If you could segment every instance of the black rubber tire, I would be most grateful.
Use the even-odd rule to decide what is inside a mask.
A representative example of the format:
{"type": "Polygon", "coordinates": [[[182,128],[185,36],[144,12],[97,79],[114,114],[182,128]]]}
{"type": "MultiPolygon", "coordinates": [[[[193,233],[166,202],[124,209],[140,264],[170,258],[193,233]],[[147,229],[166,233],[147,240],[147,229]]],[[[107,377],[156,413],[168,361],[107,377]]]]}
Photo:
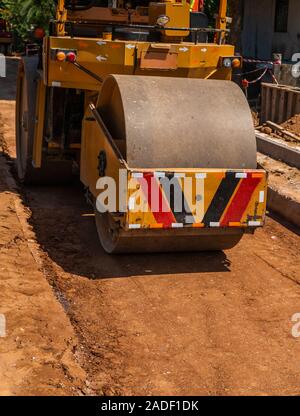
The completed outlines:
{"type": "Polygon", "coordinates": [[[34,168],[32,164],[33,147],[34,139],[36,106],[38,71],[38,56],[31,57],[25,57],[20,61],[17,82],[16,115],[16,144],[17,156],[16,165],[19,180],[23,183],[28,184],[60,184],[69,182],[73,179],[72,172],[72,161],[64,160],[53,161],[43,160],[41,168],[34,168]]]}

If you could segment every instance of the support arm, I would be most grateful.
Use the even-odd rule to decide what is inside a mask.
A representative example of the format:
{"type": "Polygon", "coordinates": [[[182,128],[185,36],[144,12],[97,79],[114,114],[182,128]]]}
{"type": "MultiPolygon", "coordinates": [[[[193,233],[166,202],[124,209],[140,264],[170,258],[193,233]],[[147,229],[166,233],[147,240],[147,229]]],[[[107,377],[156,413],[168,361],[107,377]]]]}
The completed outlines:
{"type": "Polygon", "coordinates": [[[57,23],[57,36],[64,36],[65,34],[65,23],[64,23],[67,19],[67,11],[65,8],[65,1],[63,0],[59,0],[58,2],[56,14],[56,19],[62,23],[57,23]]]}
{"type": "Polygon", "coordinates": [[[217,29],[226,29],[227,19],[227,0],[220,0],[219,7],[219,12],[217,17],[216,26],[217,29]]]}

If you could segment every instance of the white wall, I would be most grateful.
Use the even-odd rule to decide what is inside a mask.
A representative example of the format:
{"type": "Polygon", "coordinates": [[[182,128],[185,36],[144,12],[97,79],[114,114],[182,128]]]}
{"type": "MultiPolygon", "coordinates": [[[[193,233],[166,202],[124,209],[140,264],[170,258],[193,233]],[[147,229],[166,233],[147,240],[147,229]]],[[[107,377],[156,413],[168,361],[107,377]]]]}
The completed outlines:
{"type": "Polygon", "coordinates": [[[249,57],[254,57],[265,60],[271,59],[273,52],[282,53],[285,60],[290,60],[294,52],[300,52],[300,0],[290,0],[288,27],[288,33],[274,33],[275,15],[275,0],[245,0],[244,17],[244,25],[242,37],[242,45],[243,55],[249,57]]]}
{"type": "Polygon", "coordinates": [[[290,0],[289,16],[288,23],[288,33],[273,33],[273,39],[272,46],[273,52],[279,52],[283,53],[285,59],[289,61],[294,53],[300,53],[300,0],[290,0]]]}

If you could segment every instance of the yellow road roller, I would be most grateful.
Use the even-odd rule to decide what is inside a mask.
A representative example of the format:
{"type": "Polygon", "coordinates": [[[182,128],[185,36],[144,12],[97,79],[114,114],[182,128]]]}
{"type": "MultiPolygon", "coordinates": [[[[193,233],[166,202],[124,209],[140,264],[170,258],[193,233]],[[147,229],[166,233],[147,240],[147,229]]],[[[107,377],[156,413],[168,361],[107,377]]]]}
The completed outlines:
{"type": "Polygon", "coordinates": [[[68,183],[76,173],[86,189],[88,198],[94,206],[97,229],[102,246],[109,253],[220,250],[233,248],[245,233],[252,233],[265,223],[267,185],[266,172],[257,168],[255,134],[249,107],[242,91],[231,79],[233,69],[241,67],[243,58],[235,55],[234,47],[226,43],[229,19],[226,15],[227,1],[221,0],[215,28],[209,28],[207,16],[185,0],[171,0],[155,2],[144,0],[93,0],[58,0],[55,18],[50,23],[49,35],[45,36],[38,55],[23,58],[20,63],[18,79],[16,116],[17,166],[19,179],[25,183],[68,183]]]}

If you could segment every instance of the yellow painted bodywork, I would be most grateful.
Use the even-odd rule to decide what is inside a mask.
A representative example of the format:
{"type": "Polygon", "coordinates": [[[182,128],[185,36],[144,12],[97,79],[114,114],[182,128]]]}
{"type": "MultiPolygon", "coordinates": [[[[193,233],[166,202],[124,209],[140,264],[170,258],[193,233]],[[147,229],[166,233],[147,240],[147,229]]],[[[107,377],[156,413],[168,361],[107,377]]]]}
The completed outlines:
{"type": "Polygon", "coordinates": [[[57,25],[57,34],[60,36],[64,36],[65,34],[65,22],[67,19],[67,11],[64,6],[65,6],[65,4],[64,0],[58,0],[57,8],[56,13],[56,17],[58,22],[60,22],[57,25]]]}
{"type": "MultiPolygon", "coordinates": [[[[226,29],[227,25],[227,0],[220,0],[219,7],[219,11],[218,15],[216,19],[216,28],[219,29],[223,30],[226,29]]],[[[221,32],[219,36],[220,36],[219,40],[222,42],[224,41],[225,37],[225,33],[223,32],[221,32]]]]}
{"type": "Polygon", "coordinates": [[[108,163],[107,162],[106,176],[114,179],[118,188],[119,186],[119,173],[120,169],[125,169],[128,167],[122,163],[117,156],[114,151],[101,127],[92,116],[90,111],[88,109],[84,118],[83,125],[81,151],[81,163],[80,178],[82,183],[89,188],[89,190],[95,198],[99,195],[100,191],[97,187],[97,183],[100,177],[99,172],[99,157],[100,151],[105,151],[108,163]]]}
{"type": "Polygon", "coordinates": [[[179,37],[188,36],[190,32],[184,31],[175,31],[167,30],[168,26],[171,27],[181,27],[185,28],[190,27],[190,5],[185,1],[178,3],[169,1],[167,2],[150,3],[149,8],[149,21],[150,25],[155,25],[158,17],[161,15],[165,15],[169,17],[170,21],[165,26],[164,35],[171,38],[174,37],[179,37]]]}
{"type": "Polygon", "coordinates": [[[34,136],[33,151],[33,166],[36,168],[40,168],[42,164],[42,147],[44,128],[45,113],[46,93],[46,87],[44,84],[42,79],[39,79],[38,82],[37,95],[36,118],[36,127],[34,136]]]}
{"type": "MultiPolygon", "coordinates": [[[[168,171],[179,175],[178,180],[180,184],[182,192],[186,201],[190,201],[193,205],[189,205],[191,212],[192,223],[183,223],[184,227],[198,226],[200,228],[206,228],[202,221],[209,208],[211,203],[219,188],[222,181],[229,172],[233,174],[246,174],[248,178],[259,177],[258,182],[238,222],[232,222],[228,221],[222,226],[222,222],[240,188],[242,182],[248,179],[240,179],[238,184],[220,218],[220,227],[249,227],[249,221],[251,227],[251,221],[260,222],[255,227],[264,226],[267,198],[267,173],[263,170],[235,170],[213,169],[173,169],[168,171]],[[201,195],[200,209],[196,211],[196,195],[201,195]],[[198,174],[203,175],[203,178],[196,178],[198,174]],[[186,179],[188,186],[185,186],[186,179]]],[[[142,228],[167,228],[157,222],[155,216],[151,209],[146,193],[143,189],[142,183],[143,179],[138,179],[133,175],[140,172],[144,174],[167,173],[168,170],[153,169],[139,170],[128,170],[128,201],[132,200],[128,205],[128,210],[126,214],[125,228],[130,228],[130,225],[137,224],[142,228]],[[139,207],[143,207],[140,211],[139,207]]],[[[163,203],[168,212],[172,213],[164,192],[162,192],[163,203]]],[[[159,184],[159,178],[152,179],[159,184]]]]}
{"type": "Polygon", "coordinates": [[[219,12],[217,17],[216,26],[217,29],[226,29],[227,23],[227,0],[220,0],[219,8],[219,12]]]}
{"type": "Polygon", "coordinates": [[[67,88],[76,88],[99,91],[100,83],[68,62],[59,62],[52,58],[57,50],[76,50],[78,54],[78,62],[86,68],[102,78],[110,74],[154,75],[161,76],[196,78],[205,78],[215,70],[211,78],[231,80],[231,69],[219,67],[220,58],[226,56],[234,56],[234,47],[230,45],[222,45],[202,43],[196,45],[192,43],[166,44],[152,44],[148,42],[124,41],[112,41],[97,39],[58,37],[49,37],[44,40],[45,62],[44,81],[46,85],[67,88]],[[140,69],[140,62],[142,54],[152,48],[161,45],[177,54],[177,70],[140,69]]]}
{"type": "MultiPolygon", "coordinates": [[[[116,208],[115,213],[123,228],[128,230],[132,227],[147,228],[168,228],[158,221],[149,202],[147,192],[143,187],[143,182],[145,175],[177,175],[183,194],[191,209],[192,223],[181,224],[185,227],[195,227],[204,228],[208,226],[201,222],[209,209],[212,201],[219,189],[222,182],[228,174],[233,175],[246,175],[246,178],[237,179],[236,187],[230,196],[220,218],[220,227],[237,227],[242,228],[263,226],[265,218],[267,195],[267,173],[263,170],[197,169],[163,168],[149,169],[137,168],[133,169],[121,161],[115,152],[101,127],[88,110],[83,123],[83,137],[81,157],[81,180],[89,189],[95,200],[104,189],[97,184],[100,178],[98,156],[101,151],[105,151],[107,156],[107,167],[105,171],[105,176],[113,179],[115,184],[116,208]],[[239,196],[243,181],[252,180],[257,178],[257,183],[254,188],[245,207],[238,220],[228,221],[224,225],[222,222],[235,199],[237,205],[247,196],[247,191],[239,196]],[[120,191],[124,198],[126,210],[124,212],[120,201],[120,191]],[[197,204],[196,199],[199,194],[201,195],[200,210],[195,208],[197,204]]],[[[168,204],[168,200],[162,191],[164,203],[168,210],[173,214],[168,204]]],[[[160,178],[154,178],[157,188],[161,188],[160,178]]],[[[119,148],[121,150],[120,144],[115,141],[119,148]]]]}
{"type": "MultiPolygon", "coordinates": [[[[94,95],[100,91],[103,79],[110,74],[142,75],[231,80],[232,70],[221,65],[222,57],[234,57],[234,46],[221,43],[196,43],[180,41],[187,33],[164,30],[164,43],[155,43],[139,41],[112,40],[109,33],[105,33],[99,38],[85,38],[65,36],[66,23],[69,14],[64,8],[64,2],[60,0],[58,5],[57,14],[57,36],[44,37],[43,54],[43,80],[38,86],[37,123],[34,145],[34,165],[40,168],[41,162],[45,104],[47,87],[70,88],[85,91],[85,115],[83,121],[81,147],[76,143],[76,149],[70,145],[70,149],[80,151],[80,179],[96,200],[102,190],[99,186],[100,173],[99,158],[100,152],[105,152],[107,163],[104,176],[114,179],[116,188],[116,214],[124,229],[128,229],[133,226],[143,228],[162,228],[151,209],[136,211],[131,209],[120,212],[120,200],[119,189],[124,186],[124,196],[127,208],[138,190],[140,202],[149,208],[149,201],[143,198],[139,181],[135,178],[135,174],[153,174],[161,169],[132,169],[116,152],[101,125],[94,117],[88,106],[91,101],[96,102],[94,95]],[[76,62],[84,69],[88,70],[90,75],[68,61],[61,62],[56,59],[56,54],[61,51],[66,52],[71,51],[76,53],[76,62]],[[99,79],[92,78],[91,73],[99,79]],[[121,182],[124,178],[125,171],[125,183],[121,182]],[[119,172],[123,173],[122,179],[119,172]]],[[[261,179],[252,194],[239,221],[231,221],[225,227],[249,227],[252,218],[256,224],[263,225],[266,208],[267,177],[265,171],[255,170],[239,170],[233,171],[221,169],[183,169],[170,167],[161,171],[181,174],[190,180],[190,189],[182,188],[182,192],[194,205],[200,183],[202,202],[201,211],[192,211],[193,224],[184,224],[185,227],[205,227],[202,221],[223,180],[229,172],[251,175],[260,175],[261,179]],[[196,174],[205,175],[204,179],[196,178],[196,174]]],[[[189,27],[189,4],[185,1],[179,3],[171,2],[151,4],[149,10],[149,23],[154,24],[157,17],[162,14],[171,15],[170,27],[189,27]]],[[[225,30],[227,21],[226,13],[227,5],[226,0],[221,0],[217,22],[217,29],[225,30]]],[[[221,223],[234,198],[243,180],[241,179],[220,219],[221,223]]],[[[122,154],[127,153],[120,148],[126,144],[116,142],[122,154]]],[[[218,40],[224,40],[224,34],[214,36],[218,40]]]]}

